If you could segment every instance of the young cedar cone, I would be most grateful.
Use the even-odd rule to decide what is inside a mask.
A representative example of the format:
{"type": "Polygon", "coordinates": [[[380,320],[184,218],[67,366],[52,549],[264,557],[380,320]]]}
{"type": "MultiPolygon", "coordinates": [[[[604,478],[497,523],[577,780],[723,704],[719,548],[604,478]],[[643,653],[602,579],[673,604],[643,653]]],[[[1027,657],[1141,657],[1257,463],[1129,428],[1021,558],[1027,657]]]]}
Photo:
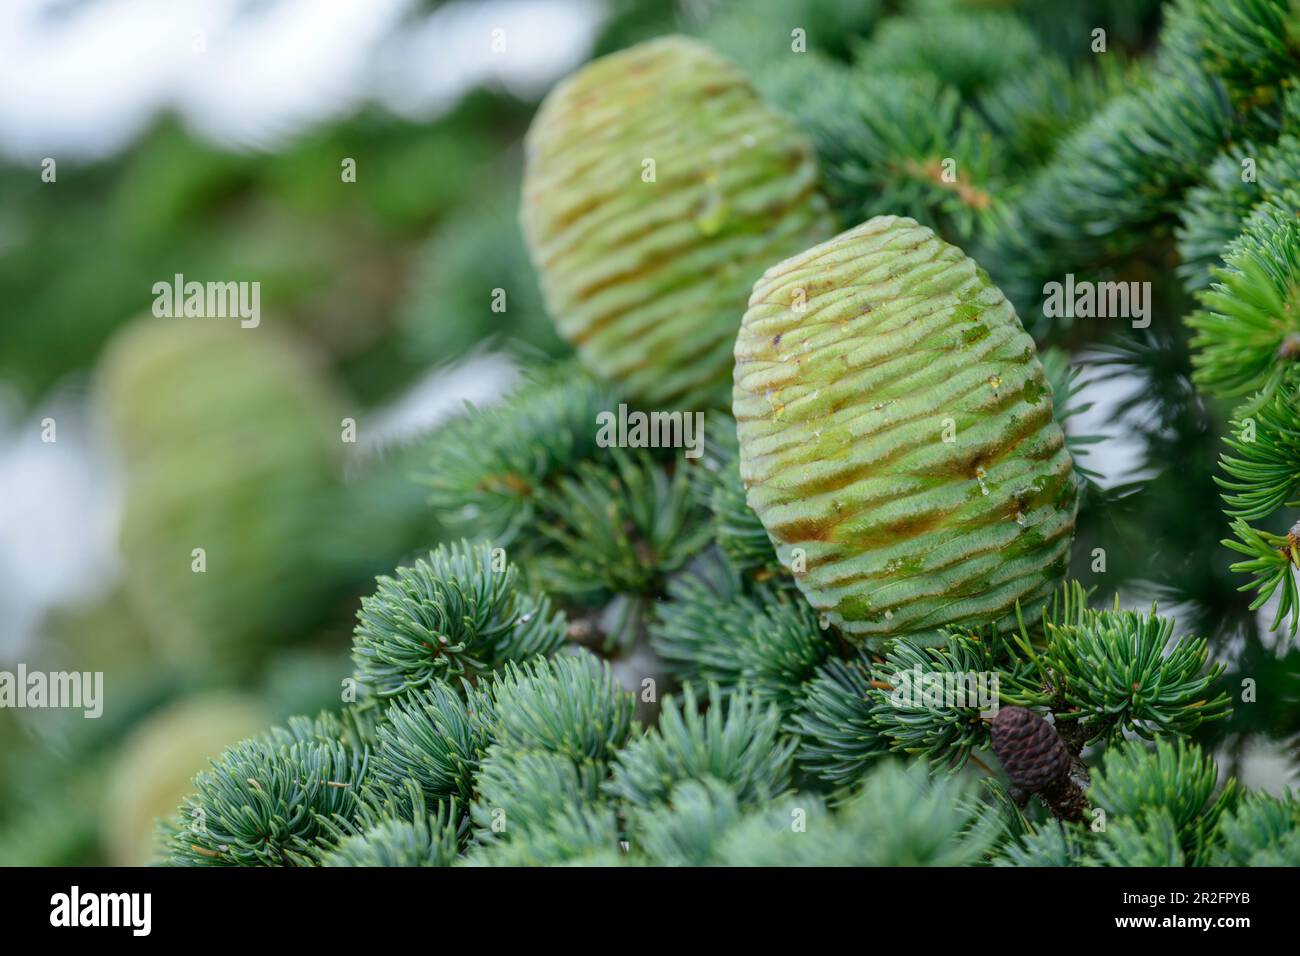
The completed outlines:
{"type": "Polygon", "coordinates": [[[870,645],[904,634],[922,642],[939,640],[942,626],[1012,625],[1017,601],[1032,621],[1067,564],[1078,501],[1071,461],[1034,346],[1005,297],[975,262],[910,218],[878,217],[770,268],[755,285],[736,345],[733,401],[747,498],[808,601],[845,634],[870,645]]]}
{"type": "Polygon", "coordinates": [[[1053,726],[1042,717],[1030,710],[1017,706],[1001,707],[991,723],[991,745],[1009,778],[1022,789],[1035,793],[1051,795],[1059,792],[1067,785],[1071,762],[1069,751],[1053,726]]]}
{"type": "Polygon", "coordinates": [[[668,36],[596,60],[556,87],[541,105],[528,133],[520,220],[550,313],[587,368],[622,387],[628,397],[650,406],[725,405],[736,329],[750,285],[766,265],[833,234],[827,203],[817,192],[817,167],[812,145],[787,117],[762,101],[740,70],[700,42],[668,36]]]}
{"type": "Polygon", "coordinates": [[[343,415],[331,386],[293,343],[264,326],[253,333],[227,321],[186,321],[146,318],[119,331],[100,364],[100,397],[124,466],[124,512],[121,530],[125,590],[134,610],[168,657],[193,667],[263,659],[267,640],[294,633],[294,627],[308,620],[348,561],[342,530],[350,519],[340,505],[342,456],[337,426],[343,415]]]}

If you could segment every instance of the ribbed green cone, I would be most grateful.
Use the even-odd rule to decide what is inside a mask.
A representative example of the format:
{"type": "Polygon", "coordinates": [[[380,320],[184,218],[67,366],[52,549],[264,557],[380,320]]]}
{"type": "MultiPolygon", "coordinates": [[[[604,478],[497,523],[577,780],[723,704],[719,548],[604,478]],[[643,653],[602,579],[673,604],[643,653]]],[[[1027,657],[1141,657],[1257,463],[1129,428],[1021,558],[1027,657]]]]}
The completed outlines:
{"type": "Polygon", "coordinates": [[[589,370],[621,386],[630,398],[651,407],[725,405],[737,321],[752,282],[768,264],[831,235],[835,229],[825,202],[817,192],[817,167],[811,143],[785,115],[762,102],[740,69],[695,40],[668,36],[594,61],[550,92],[527,135],[521,221],[550,314],[589,370]]]}
{"type": "Polygon", "coordinates": [[[125,502],[121,538],[127,594],[156,640],[175,662],[193,666],[234,665],[263,656],[270,642],[288,639],[317,620],[350,557],[338,553],[343,521],[341,411],[336,394],[295,347],[266,328],[247,330],[217,320],[145,319],[121,330],[108,349],[100,370],[101,397],[125,471],[125,502]],[[203,548],[203,571],[196,571],[194,549],[203,548]]]}
{"type": "Polygon", "coordinates": [[[944,625],[1011,624],[1017,600],[1029,618],[1035,615],[1067,564],[1077,505],[1077,484],[1035,348],[1005,297],[973,260],[909,218],[878,217],[769,269],[755,285],[737,342],[733,400],[746,496],[811,604],[847,634],[869,642],[909,634],[926,640],[944,625]]]}

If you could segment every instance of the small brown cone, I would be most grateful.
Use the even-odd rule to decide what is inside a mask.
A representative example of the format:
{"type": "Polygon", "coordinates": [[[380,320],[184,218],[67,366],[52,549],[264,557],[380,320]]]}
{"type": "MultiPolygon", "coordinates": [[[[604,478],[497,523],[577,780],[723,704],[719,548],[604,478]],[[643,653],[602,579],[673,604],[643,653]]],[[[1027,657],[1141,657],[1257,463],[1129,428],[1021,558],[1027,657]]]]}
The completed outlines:
{"type": "Polygon", "coordinates": [[[1001,707],[992,722],[991,733],[992,747],[1008,776],[1014,783],[1028,791],[1041,794],[1050,794],[1058,792],[1067,785],[1071,763],[1069,751],[1053,726],[1035,712],[1022,707],[1001,707]]]}

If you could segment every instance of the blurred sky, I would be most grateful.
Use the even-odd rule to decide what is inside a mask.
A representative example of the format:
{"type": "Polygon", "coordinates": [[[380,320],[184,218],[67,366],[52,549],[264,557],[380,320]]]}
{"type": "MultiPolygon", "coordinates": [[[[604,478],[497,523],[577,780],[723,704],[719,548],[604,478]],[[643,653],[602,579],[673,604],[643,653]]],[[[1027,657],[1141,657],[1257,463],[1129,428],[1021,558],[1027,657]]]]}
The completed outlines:
{"type": "Polygon", "coordinates": [[[497,84],[525,96],[535,95],[585,57],[606,7],[598,0],[459,0],[431,9],[412,0],[0,0],[0,151],[16,159],[105,156],[123,148],[163,110],[174,110],[195,131],[221,144],[270,149],[307,127],[350,112],[372,100],[408,117],[431,118],[453,105],[466,91],[481,84],[497,84]],[[493,50],[496,38],[504,36],[504,50],[493,50]]]}

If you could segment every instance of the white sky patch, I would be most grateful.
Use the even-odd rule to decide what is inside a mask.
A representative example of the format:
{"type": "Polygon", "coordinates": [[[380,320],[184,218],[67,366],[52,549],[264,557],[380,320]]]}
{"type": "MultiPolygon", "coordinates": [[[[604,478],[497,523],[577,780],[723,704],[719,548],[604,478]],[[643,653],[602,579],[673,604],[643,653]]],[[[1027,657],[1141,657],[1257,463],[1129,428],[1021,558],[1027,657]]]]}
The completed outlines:
{"type": "MultiPolygon", "coordinates": [[[[1291,618],[1287,615],[1278,622],[1277,631],[1273,631],[1273,625],[1281,601],[1282,589],[1280,586],[1273,594],[1255,613],[1255,617],[1259,631],[1261,645],[1279,657],[1285,656],[1294,642],[1289,632],[1291,618]]],[[[1238,653],[1238,648],[1235,643],[1222,645],[1227,653],[1238,653]]],[[[1247,573],[1239,573],[1239,582],[1244,585],[1252,579],[1247,573]]],[[[1236,552],[1229,553],[1225,551],[1228,560],[1239,560],[1236,552]]],[[[1225,518],[1224,538],[1232,537],[1225,518]]],[[[1258,592],[1251,591],[1252,600],[1258,592]]],[[[1240,560],[1247,560],[1242,555],[1240,560]]],[[[1296,574],[1293,568],[1292,575],[1296,574]]]]}
{"type": "Polygon", "coordinates": [[[359,449],[363,454],[381,447],[396,444],[426,432],[439,423],[464,412],[466,401],[480,407],[498,400],[518,378],[518,368],[514,359],[503,353],[484,352],[470,357],[453,365],[432,370],[390,405],[368,415],[374,422],[362,430],[359,449]]]}
{"type": "Polygon", "coordinates": [[[1111,374],[1115,368],[1096,369],[1092,364],[1098,357],[1085,352],[1075,357],[1074,364],[1082,367],[1081,380],[1083,385],[1073,398],[1071,405],[1093,404],[1091,408],[1068,419],[1067,432],[1080,435],[1104,435],[1106,440],[1085,447],[1088,454],[1080,456],[1078,463],[1102,476],[1094,480],[1104,489],[1130,481],[1148,478],[1155,472],[1141,467],[1145,444],[1137,430],[1139,425],[1149,425],[1154,419],[1154,411],[1141,405],[1120,416],[1120,406],[1146,390],[1146,379],[1138,373],[1111,374]],[[1104,380],[1098,380],[1100,373],[1109,376],[1104,380]]]}
{"type": "Polygon", "coordinates": [[[279,0],[258,16],[219,21],[203,36],[204,50],[192,51],[190,37],[183,38],[186,53],[178,73],[175,103],[191,128],[212,141],[256,148],[272,148],[306,128],[353,112],[369,95],[368,73],[379,43],[397,22],[411,0],[279,0]]]}
{"type": "Polygon", "coordinates": [[[60,156],[68,151],[97,157],[122,148],[164,103],[164,91],[188,48],[174,41],[194,28],[195,18],[167,0],[111,0],[63,10],[50,0],[12,0],[0,4],[0,149],[17,156],[60,156]]]}
{"type": "Polygon", "coordinates": [[[486,83],[532,97],[585,60],[606,8],[600,0],[456,0],[424,15],[412,0],[126,0],[3,0],[0,4],[0,152],[21,160],[102,158],[123,149],[162,112],[173,109],[198,134],[229,146],[273,149],[309,127],[347,114],[369,101],[378,101],[410,118],[431,119],[454,106],[466,92],[486,83]],[[493,30],[503,30],[505,51],[493,51],[493,30]]]}
{"type": "Polygon", "coordinates": [[[453,106],[467,91],[479,86],[499,87],[525,99],[540,96],[554,81],[586,58],[604,15],[604,5],[596,0],[510,0],[488,3],[459,0],[436,10],[422,24],[393,36],[387,45],[378,74],[377,89],[381,100],[395,111],[415,119],[437,114],[453,106]],[[493,49],[498,40],[503,49],[493,49]]]}
{"type": "MultiPolygon", "coordinates": [[[[1238,778],[1241,784],[1250,789],[1262,790],[1278,798],[1300,785],[1288,743],[1255,737],[1247,746],[1240,765],[1238,778]]],[[[1228,762],[1225,754],[1219,757],[1220,767],[1228,762]]]]}
{"type": "Polygon", "coordinates": [[[0,400],[0,623],[0,661],[19,652],[34,637],[44,613],[56,606],[95,599],[113,586],[117,575],[117,529],[120,510],[116,476],[104,448],[103,435],[95,418],[86,414],[86,400],[80,389],[64,389],[24,419],[6,413],[6,404],[0,400]],[[42,442],[43,419],[55,419],[55,442],[42,442]]]}

